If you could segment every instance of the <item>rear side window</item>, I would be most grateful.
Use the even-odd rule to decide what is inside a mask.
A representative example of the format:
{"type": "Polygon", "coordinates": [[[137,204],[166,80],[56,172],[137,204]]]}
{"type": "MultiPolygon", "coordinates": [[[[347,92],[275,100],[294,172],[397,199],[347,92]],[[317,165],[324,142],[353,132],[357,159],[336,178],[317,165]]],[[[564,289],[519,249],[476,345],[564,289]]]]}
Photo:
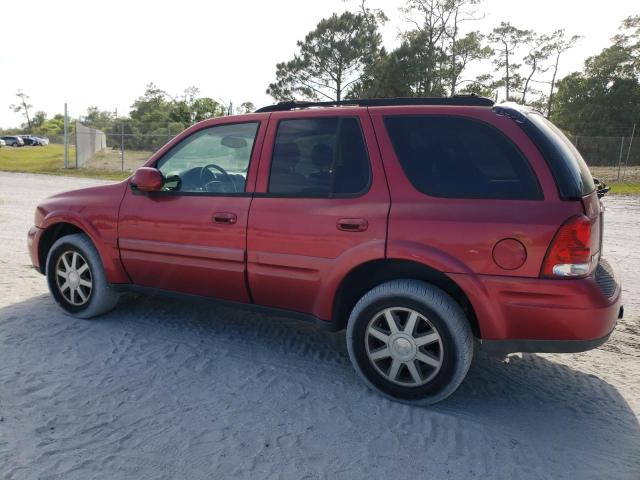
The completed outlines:
{"type": "Polygon", "coordinates": [[[417,190],[431,196],[455,198],[502,199],[535,200],[543,198],[536,176],[525,157],[513,143],[495,128],[481,122],[461,117],[431,116],[394,116],[385,118],[385,124],[397,156],[407,177],[417,190]]]}
{"type": "Polygon", "coordinates": [[[274,194],[290,196],[330,198],[336,196],[347,196],[361,194],[369,187],[370,173],[369,161],[359,121],[355,118],[347,117],[320,117],[322,118],[281,120],[278,126],[272,158],[268,192],[274,194]]]}
{"type": "Polygon", "coordinates": [[[566,136],[551,122],[539,114],[533,113],[526,115],[533,125],[533,129],[523,124],[524,131],[530,135],[543,154],[554,176],[561,198],[568,200],[577,200],[595,190],[595,185],[589,169],[580,153],[566,136]]]}

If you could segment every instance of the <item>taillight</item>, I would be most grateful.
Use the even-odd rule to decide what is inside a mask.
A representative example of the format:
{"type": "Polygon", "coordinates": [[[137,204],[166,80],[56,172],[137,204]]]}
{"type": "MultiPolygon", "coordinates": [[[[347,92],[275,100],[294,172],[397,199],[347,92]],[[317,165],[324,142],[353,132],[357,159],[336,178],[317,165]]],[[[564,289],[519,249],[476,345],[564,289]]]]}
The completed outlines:
{"type": "Polygon", "coordinates": [[[560,227],[553,240],[547,252],[542,268],[541,276],[552,277],[582,277],[588,275],[592,269],[592,221],[584,215],[579,215],[571,218],[560,227]]]}

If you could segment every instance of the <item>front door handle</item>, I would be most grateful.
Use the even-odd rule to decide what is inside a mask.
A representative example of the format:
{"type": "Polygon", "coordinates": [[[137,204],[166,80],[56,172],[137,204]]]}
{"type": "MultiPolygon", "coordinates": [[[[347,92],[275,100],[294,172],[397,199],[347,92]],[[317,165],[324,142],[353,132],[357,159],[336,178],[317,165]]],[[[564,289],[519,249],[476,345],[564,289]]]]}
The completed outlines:
{"type": "Polygon", "coordinates": [[[227,212],[218,212],[213,215],[213,222],[219,224],[225,224],[229,225],[237,223],[237,215],[233,213],[227,212]]]}
{"type": "Polygon", "coordinates": [[[345,218],[337,221],[337,227],[339,230],[353,232],[358,232],[367,230],[368,226],[368,223],[366,219],[358,218],[345,218]]]}

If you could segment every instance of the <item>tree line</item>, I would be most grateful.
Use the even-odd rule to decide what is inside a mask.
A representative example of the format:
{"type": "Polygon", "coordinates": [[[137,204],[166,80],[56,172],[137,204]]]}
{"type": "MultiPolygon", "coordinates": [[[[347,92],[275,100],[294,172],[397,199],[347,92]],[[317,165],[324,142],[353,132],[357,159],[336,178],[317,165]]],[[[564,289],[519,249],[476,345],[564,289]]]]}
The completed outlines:
{"type": "Polygon", "coordinates": [[[276,65],[275,81],[266,90],[277,101],[297,100],[336,101],[355,98],[433,96],[447,96],[459,94],[475,94],[493,98],[497,101],[513,101],[530,106],[550,117],[562,128],[576,135],[629,135],[632,125],[640,119],[640,14],[623,20],[619,32],[601,53],[585,60],[584,69],[558,80],[558,72],[564,55],[580,40],[579,34],[568,35],[563,28],[549,32],[536,32],[503,22],[486,33],[466,27],[481,18],[481,0],[407,0],[401,10],[410,28],[400,34],[400,45],[388,52],[382,45],[380,28],[389,20],[383,11],[368,8],[365,0],[361,0],[358,10],[336,14],[324,19],[297,44],[298,50],[292,59],[276,65]],[[471,76],[470,71],[482,73],[471,76]]]}
{"type": "MultiPolygon", "coordinates": [[[[172,137],[194,123],[207,119],[236,113],[241,114],[255,111],[255,106],[250,102],[244,102],[235,108],[231,102],[227,104],[209,97],[202,97],[198,88],[193,86],[187,88],[179,95],[171,95],[151,82],[146,87],[144,93],[135,100],[128,114],[120,115],[116,112],[102,110],[94,106],[89,107],[84,115],[75,118],[87,126],[101,130],[107,134],[107,146],[115,148],[124,147],[128,149],[141,150],[156,150],[172,137]]],[[[25,123],[18,128],[0,130],[3,134],[29,134],[45,136],[60,141],[64,128],[64,115],[58,114],[49,119],[44,111],[32,112],[33,105],[29,104],[29,95],[19,90],[15,96],[20,100],[10,107],[25,117],[25,123]]],[[[75,134],[75,121],[69,120],[68,128],[71,135],[75,134]]]]}
{"type": "Polygon", "coordinates": [[[107,132],[107,145],[117,147],[124,143],[124,148],[138,150],[156,150],[172,137],[191,125],[206,119],[237,113],[239,114],[252,112],[255,108],[251,102],[245,102],[236,108],[231,103],[225,104],[212,98],[199,96],[199,88],[191,86],[185,89],[181,94],[172,96],[152,83],[146,86],[145,91],[132,105],[128,116],[118,117],[110,112],[101,111],[95,107],[89,107],[87,114],[79,119],[86,125],[107,132]]]}

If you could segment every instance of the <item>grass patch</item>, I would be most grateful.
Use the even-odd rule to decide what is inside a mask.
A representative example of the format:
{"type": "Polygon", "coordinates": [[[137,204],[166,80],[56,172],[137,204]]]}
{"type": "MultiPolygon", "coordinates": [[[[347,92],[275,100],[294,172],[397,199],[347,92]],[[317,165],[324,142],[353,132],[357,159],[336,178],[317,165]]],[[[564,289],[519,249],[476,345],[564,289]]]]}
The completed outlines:
{"type": "Polygon", "coordinates": [[[612,188],[609,194],[617,195],[615,194],[626,195],[636,195],[640,194],[640,183],[612,183],[607,184],[612,188]]]}
{"type": "MultiPolygon", "coordinates": [[[[81,169],[70,168],[64,170],[64,145],[51,144],[43,147],[23,147],[19,148],[5,147],[0,148],[0,171],[57,175],[119,180],[127,178],[131,172],[123,172],[115,170],[81,169]]],[[[69,146],[69,163],[75,165],[75,148],[69,146]]]]}

